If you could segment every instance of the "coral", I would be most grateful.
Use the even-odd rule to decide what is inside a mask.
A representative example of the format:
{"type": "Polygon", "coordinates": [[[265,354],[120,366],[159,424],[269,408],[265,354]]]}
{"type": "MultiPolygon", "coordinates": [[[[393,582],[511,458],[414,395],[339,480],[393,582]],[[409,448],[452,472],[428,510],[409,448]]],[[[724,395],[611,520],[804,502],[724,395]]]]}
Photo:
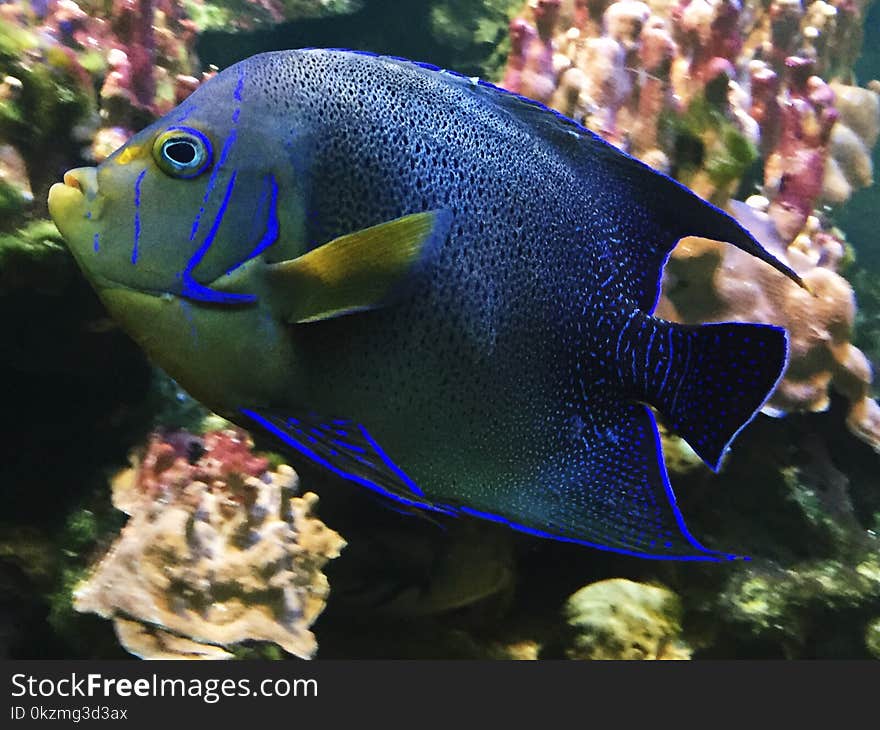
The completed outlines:
{"type": "Polygon", "coordinates": [[[880,130],[880,97],[877,92],[870,89],[833,82],[829,85],[835,96],[839,117],[831,132],[829,153],[824,172],[822,199],[828,203],[838,205],[847,201],[855,190],[873,185],[873,166],[871,152],[877,141],[880,130]]]}
{"type": "Polygon", "coordinates": [[[114,505],[132,516],[108,554],[74,593],[75,609],[113,619],[119,640],[128,651],[145,658],[177,656],[229,659],[228,648],[247,640],[272,641],[295,656],[310,658],[318,646],[309,628],[323,609],[329,588],[321,569],[346,543],[313,515],[317,497],[309,492],[297,497],[298,476],[285,464],[267,472],[268,461],[253,454],[244,432],[231,430],[206,434],[202,439],[180,431],[155,435],[138,465],[114,480],[114,505]]]}
{"type": "Polygon", "coordinates": [[[787,78],[783,94],[777,97],[780,121],[776,144],[765,161],[764,192],[770,200],[768,213],[780,237],[787,243],[791,242],[802,230],[822,194],[824,173],[829,155],[831,133],[839,115],[834,105],[834,94],[826,83],[812,72],[815,65],[813,61],[791,57],[786,60],[787,78]]]}
{"type": "Polygon", "coordinates": [[[200,32],[208,30],[252,30],[282,22],[314,18],[351,13],[360,8],[363,0],[190,0],[184,4],[188,12],[200,32]]]}
{"type": "Polygon", "coordinates": [[[4,77],[0,96],[0,145],[10,145],[21,160],[27,178],[16,187],[31,190],[34,200],[43,201],[49,187],[69,160],[77,158],[77,151],[82,142],[77,126],[86,123],[95,112],[95,96],[88,74],[70,50],[49,40],[26,20],[33,20],[26,12],[24,4],[0,5],[0,76],[4,77]]]}
{"type": "Polygon", "coordinates": [[[810,235],[800,234],[788,248],[777,235],[767,213],[738,202],[731,211],[773,254],[790,264],[802,277],[807,288],[801,288],[740,250],[717,242],[696,238],[685,238],[674,251],[664,273],[663,295],[657,311],[659,317],[690,324],[717,321],[756,321],[780,325],[788,331],[790,342],[790,359],[785,375],[764,410],[773,415],[805,411],[821,411],[829,406],[829,386],[846,396],[851,403],[847,423],[856,435],[880,450],[880,407],[871,397],[872,369],[863,353],[850,343],[856,308],[851,286],[835,271],[845,253],[844,243],[835,232],[824,229],[818,219],[812,218],[810,235]]]}
{"type": "Polygon", "coordinates": [[[730,625],[730,632],[744,631],[752,640],[775,643],[783,647],[787,656],[804,656],[805,642],[813,638],[818,624],[831,613],[856,617],[853,628],[861,634],[865,651],[873,651],[876,628],[865,615],[876,610],[880,597],[880,555],[876,549],[854,556],[851,561],[819,560],[796,564],[787,568],[765,564],[743,570],[734,575],[720,596],[717,610],[730,625]]]}
{"type": "Polygon", "coordinates": [[[570,659],[690,659],[690,649],[680,640],[681,628],[681,607],[679,598],[667,588],[637,583],[623,579],[610,579],[589,585],[579,590],[568,599],[564,611],[571,634],[566,654],[570,659]]]}
{"type": "MultiPolygon", "coordinates": [[[[11,159],[6,147],[11,147],[24,169],[24,176],[17,171],[15,188],[25,194],[25,203],[34,202],[38,214],[44,211],[47,188],[66,170],[84,162],[100,161],[133,132],[168,111],[198,84],[199,65],[194,53],[195,29],[178,0],[116,0],[106,3],[95,0],[58,0],[34,5],[18,0],[0,5],[0,144],[4,161],[11,159]]],[[[0,184],[9,177],[8,164],[0,163],[0,184]]],[[[0,206],[6,207],[9,191],[0,186],[0,206]]]]}
{"type": "Polygon", "coordinates": [[[22,290],[50,293],[62,291],[76,274],[75,267],[59,233],[51,221],[36,221],[15,232],[0,235],[0,295],[22,290]]]}
{"type": "Polygon", "coordinates": [[[863,2],[832,4],[817,0],[804,7],[799,0],[774,0],[767,5],[751,0],[681,0],[669,3],[645,3],[634,0],[569,0],[547,14],[544,1],[532,0],[510,24],[511,48],[503,87],[545,102],[655,167],[673,174],[705,197],[722,206],[746,179],[759,150],[766,161],[764,193],[771,201],[770,213],[785,241],[794,239],[819,203],[843,204],[855,189],[871,184],[870,151],[876,141],[878,99],[874,91],[849,85],[848,70],[858,49],[863,2]]]}
{"type": "Polygon", "coordinates": [[[523,94],[546,104],[555,92],[557,71],[555,57],[553,33],[558,20],[560,0],[536,0],[533,7],[533,14],[534,25],[522,18],[512,21],[510,26],[511,42],[511,52],[503,83],[523,94]]]}

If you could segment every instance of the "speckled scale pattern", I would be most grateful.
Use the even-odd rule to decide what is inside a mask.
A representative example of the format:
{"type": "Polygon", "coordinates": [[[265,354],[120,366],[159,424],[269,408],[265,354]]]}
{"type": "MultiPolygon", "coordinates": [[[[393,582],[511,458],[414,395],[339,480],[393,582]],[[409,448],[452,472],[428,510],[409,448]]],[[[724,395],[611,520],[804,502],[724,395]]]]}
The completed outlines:
{"type": "MultiPolygon", "coordinates": [[[[486,85],[396,60],[342,52],[307,51],[260,55],[244,62],[245,100],[277,128],[291,165],[308,158],[307,245],[312,248],[344,234],[415,212],[446,208],[455,215],[450,236],[417,280],[412,298],[384,309],[294,328],[291,333],[312,377],[309,394],[270,406],[280,411],[302,402],[323,415],[361,422],[431,500],[543,534],[645,555],[691,556],[709,554],[683,528],[658,452],[656,428],[645,402],[663,401],[655,374],[643,370],[679,361],[644,341],[657,321],[647,317],[656,300],[660,269],[671,247],[687,230],[678,220],[692,208],[704,229],[720,214],[673,182],[626,158],[577,126],[486,85]],[[623,322],[635,312],[644,319],[638,333],[621,334],[623,322]]],[[[752,382],[744,420],[759,406],[776,375],[766,384],[752,382]]],[[[699,386],[677,372],[688,407],[700,404],[699,386]]]]}

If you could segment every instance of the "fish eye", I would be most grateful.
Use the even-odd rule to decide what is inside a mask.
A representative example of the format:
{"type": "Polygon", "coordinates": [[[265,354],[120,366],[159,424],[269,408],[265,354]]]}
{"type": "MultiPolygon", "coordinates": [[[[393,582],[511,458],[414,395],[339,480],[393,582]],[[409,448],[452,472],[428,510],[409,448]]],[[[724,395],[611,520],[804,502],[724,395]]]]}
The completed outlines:
{"type": "Polygon", "coordinates": [[[212,164],[212,150],[210,142],[206,136],[197,130],[186,127],[172,127],[158,136],[153,144],[153,155],[157,164],[163,172],[172,177],[188,179],[193,178],[203,173],[212,164]]]}

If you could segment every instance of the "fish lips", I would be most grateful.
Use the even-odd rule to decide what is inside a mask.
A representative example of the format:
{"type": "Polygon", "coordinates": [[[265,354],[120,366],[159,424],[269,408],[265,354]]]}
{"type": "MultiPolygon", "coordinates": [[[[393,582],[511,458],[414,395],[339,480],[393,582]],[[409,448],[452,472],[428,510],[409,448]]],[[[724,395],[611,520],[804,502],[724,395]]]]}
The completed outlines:
{"type": "MultiPolygon", "coordinates": [[[[107,277],[97,270],[92,254],[95,237],[98,233],[94,221],[100,208],[100,203],[97,179],[97,169],[93,167],[85,167],[71,170],[65,173],[62,183],[56,183],[51,186],[48,197],[48,206],[50,215],[65,240],[68,249],[91,284],[98,292],[112,288],[135,289],[123,283],[107,277]]],[[[164,292],[142,292],[154,296],[162,296],[164,292]]]]}
{"type": "Polygon", "coordinates": [[[90,273],[90,267],[84,265],[81,255],[88,232],[84,229],[90,228],[88,217],[88,202],[94,201],[97,196],[97,177],[95,168],[78,168],[65,173],[63,183],[56,183],[51,186],[48,197],[48,207],[51,218],[63,236],[71,252],[84,272],[90,273]]]}

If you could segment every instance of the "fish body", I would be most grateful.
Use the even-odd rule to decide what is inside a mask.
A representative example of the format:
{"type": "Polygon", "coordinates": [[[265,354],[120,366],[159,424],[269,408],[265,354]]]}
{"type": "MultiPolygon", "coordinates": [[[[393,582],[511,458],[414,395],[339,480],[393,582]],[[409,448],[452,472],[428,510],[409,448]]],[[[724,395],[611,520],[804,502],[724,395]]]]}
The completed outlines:
{"type": "Polygon", "coordinates": [[[262,428],[288,447],[295,458],[411,507],[496,520],[529,533],[647,557],[717,560],[732,557],[703,547],[683,525],[663,464],[652,407],[716,469],[732,439],[762,406],[784,369],[787,350],[785,331],[764,325],[736,324],[685,327],[653,318],[663,264],[679,238],[693,234],[733,243],[796,279],[729,216],[565,118],[486,83],[401,60],[343,51],[307,50],[258,55],[224,70],[168,115],[137,135],[96,170],[72,170],[50,195],[50,212],[111,313],[157,362],[208,407],[249,428],[262,428]]]}

